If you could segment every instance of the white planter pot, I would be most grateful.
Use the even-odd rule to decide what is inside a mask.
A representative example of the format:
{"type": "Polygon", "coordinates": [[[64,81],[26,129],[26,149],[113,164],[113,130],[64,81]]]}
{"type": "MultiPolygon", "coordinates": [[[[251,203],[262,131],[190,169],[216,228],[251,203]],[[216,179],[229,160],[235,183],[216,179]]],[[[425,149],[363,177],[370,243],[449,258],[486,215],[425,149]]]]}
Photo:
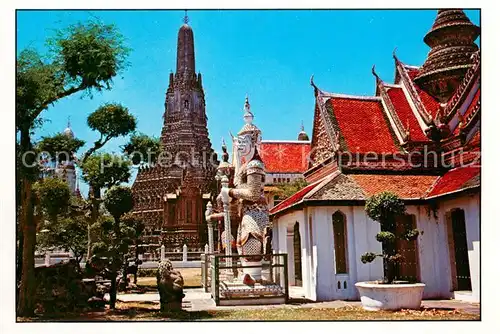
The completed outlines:
{"type": "Polygon", "coordinates": [[[243,275],[248,274],[255,280],[259,280],[262,278],[261,275],[262,269],[261,267],[255,268],[245,268],[248,266],[261,266],[262,264],[260,261],[258,262],[241,261],[241,264],[243,268],[243,275]]]}
{"type": "Polygon", "coordinates": [[[359,292],[361,298],[361,302],[364,309],[372,311],[385,310],[414,309],[420,309],[421,305],[422,296],[425,284],[421,283],[409,284],[379,284],[372,282],[359,282],[355,284],[359,292]]]}

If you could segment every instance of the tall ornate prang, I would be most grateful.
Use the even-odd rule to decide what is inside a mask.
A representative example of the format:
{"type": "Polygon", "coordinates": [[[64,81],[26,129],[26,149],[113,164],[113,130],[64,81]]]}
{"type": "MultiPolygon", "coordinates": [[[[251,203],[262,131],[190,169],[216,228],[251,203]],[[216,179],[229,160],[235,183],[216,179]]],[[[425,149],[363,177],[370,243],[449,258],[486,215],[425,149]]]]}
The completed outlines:
{"type": "Polygon", "coordinates": [[[429,54],[418,75],[415,79],[415,82],[428,93],[442,103],[446,103],[453,94],[461,82],[467,71],[472,65],[473,61],[471,57],[478,50],[478,46],[474,42],[480,33],[480,28],[472,23],[462,10],[454,9],[448,9],[444,10],[439,10],[437,17],[431,29],[424,38],[424,42],[431,47],[429,54]]]}
{"type": "Polygon", "coordinates": [[[140,169],[133,186],[135,207],[133,212],[146,222],[146,239],[151,243],[161,242],[172,248],[179,248],[185,243],[191,248],[199,248],[206,243],[207,236],[204,215],[205,205],[216,190],[214,179],[218,162],[208,135],[204,93],[200,73],[196,74],[195,67],[194,34],[185,15],[183,23],[178,32],[177,47],[177,61],[176,72],[169,75],[169,82],[166,94],[160,143],[161,154],[156,165],[147,166],[140,169]]]}

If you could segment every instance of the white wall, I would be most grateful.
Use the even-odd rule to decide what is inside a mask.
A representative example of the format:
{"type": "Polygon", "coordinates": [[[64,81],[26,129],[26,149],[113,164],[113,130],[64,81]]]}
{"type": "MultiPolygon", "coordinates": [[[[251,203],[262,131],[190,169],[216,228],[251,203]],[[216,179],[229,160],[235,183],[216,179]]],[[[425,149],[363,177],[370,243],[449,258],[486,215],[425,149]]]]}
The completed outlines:
{"type": "MultiPolygon", "coordinates": [[[[382,259],[378,258],[370,264],[363,264],[360,259],[361,255],[366,252],[381,253],[382,245],[374,237],[380,230],[380,225],[366,216],[363,206],[326,206],[324,207],[309,207],[301,211],[295,211],[275,219],[273,247],[279,251],[289,253],[289,271],[293,279],[293,236],[293,225],[299,221],[302,252],[302,281],[305,297],[314,300],[359,299],[359,295],[354,285],[356,282],[383,279],[383,268],[382,259]],[[339,209],[346,217],[348,255],[348,274],[335,274],[335,262],[332,216],[339,209]],[[347,289],[337,287],[337,281],[347,281],[347,289]],[[309,230],[308,216],[312,214],[312,231],[309,230]]],[[[479,302],[479,195],[467,195],[456,199],[440,201],[436,211],[430,210],[428,205],[407,205],[407,213],[415,215],[417,228],[425,233],[417,238],[419,280],[426,284],[423,298],[453,298],[450,254],[445,213],[455,208],[463,209],[465,214],[472,288],[472,296],[479,302]]]]}
{"type": "MultiPolygon", "coordinates": [[[[480,300],[480,265],[479,261],[480,251],[480,241],[479,237],[480,233],[480,194],[473,194],[459,197],[459,198],[439,202],[439,218],[446,227],[446,213],[457,208],[464,210],[468,251],[469,259],[469,265],[471,278],[472,294],[472,300],[479,302],[480,300]]],[[[448,239],[446,234],[446,246],[448,246],[448,239]]],[[[450,287],[451,285],[451,274],[449,274],[450,280],[450,287]]]]}
{"type": "Polygon", "coordinates": [[[424,232],[417,238],[419,280],[426,285],[423,294],[423,298],[447,298],[452,297],[451,286],[451,276],[446,227],[444,220],[440,219],[440,212],[436,212],[438,218],[434,217],[435,213],[430,209],[428,205],[420,205],[418,206],[407,206],[407,213],[415,215],[417,229],[424,232]]]}

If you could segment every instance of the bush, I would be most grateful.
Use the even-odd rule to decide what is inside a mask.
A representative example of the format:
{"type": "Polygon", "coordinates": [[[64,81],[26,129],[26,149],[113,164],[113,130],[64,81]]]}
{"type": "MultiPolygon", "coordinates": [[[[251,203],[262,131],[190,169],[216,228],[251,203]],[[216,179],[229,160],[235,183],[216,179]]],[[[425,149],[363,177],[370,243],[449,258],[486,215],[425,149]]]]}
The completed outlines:
{"type": "Polygon", "coordinates": [[[371,197],[366,201],[365,210],[368,216],[373,220],[381,224],[381,231],[376,236],[376,240],[382,243],[383,254],[376,254],[369,251],[361,256],[362,263],[370,263],[378,257],[382,257],[384,266],[384,283],[393,283],[395,278],[396,270],[396,263],[403,261],[403,255],[396,253],[396,243],[397,239],[410,240],[415,240],[421,232],[415,229],[412,229],[411,224],[405,224],[404,231],[401,235],[396,235],[396,218],[405,214],[406,210],[404,202],[395,194],[388,192],[382,192],[371,197]]]}

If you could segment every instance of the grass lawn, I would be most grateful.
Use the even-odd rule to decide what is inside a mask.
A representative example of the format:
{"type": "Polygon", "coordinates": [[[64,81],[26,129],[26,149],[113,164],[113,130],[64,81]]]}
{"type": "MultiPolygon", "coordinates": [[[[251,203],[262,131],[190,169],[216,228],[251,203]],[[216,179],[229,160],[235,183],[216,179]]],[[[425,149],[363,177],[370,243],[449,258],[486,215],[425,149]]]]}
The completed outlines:
{"type": "MultiPolygon", "coordinates": [[[[201,287],[201,268],[181,268],[178,269],[183,277],[184,281],[184,288],[194,288],[201,287]]],[[[157,288],[157,284],[156,277],[137,277],[137,285],[140,287],[157,288]]]]}
{"type": "Polygon", "coordinates": [[[158,303],[126,303],[118,302],[116,311],[107,310],[99,312],[89,312],[78,314],[63,314],[45,315],[41,317],[29,318],[18,318],[18,321],[147,321],[206,320],[210,321],[265,320],[271,321],[276,320],[286,321],[309,320],[479,320],[480,316],[457,311],[439,310],[432,309],[416,311],[406,310],[395,312],[373,312],[365,311],[358,307],[347,307],[334,309],[320,308],[301,308],[286,306],[277,308],[257,309],[194,311],[193,312],[183,311],[172,313],[160,313],[158,303]]]}

